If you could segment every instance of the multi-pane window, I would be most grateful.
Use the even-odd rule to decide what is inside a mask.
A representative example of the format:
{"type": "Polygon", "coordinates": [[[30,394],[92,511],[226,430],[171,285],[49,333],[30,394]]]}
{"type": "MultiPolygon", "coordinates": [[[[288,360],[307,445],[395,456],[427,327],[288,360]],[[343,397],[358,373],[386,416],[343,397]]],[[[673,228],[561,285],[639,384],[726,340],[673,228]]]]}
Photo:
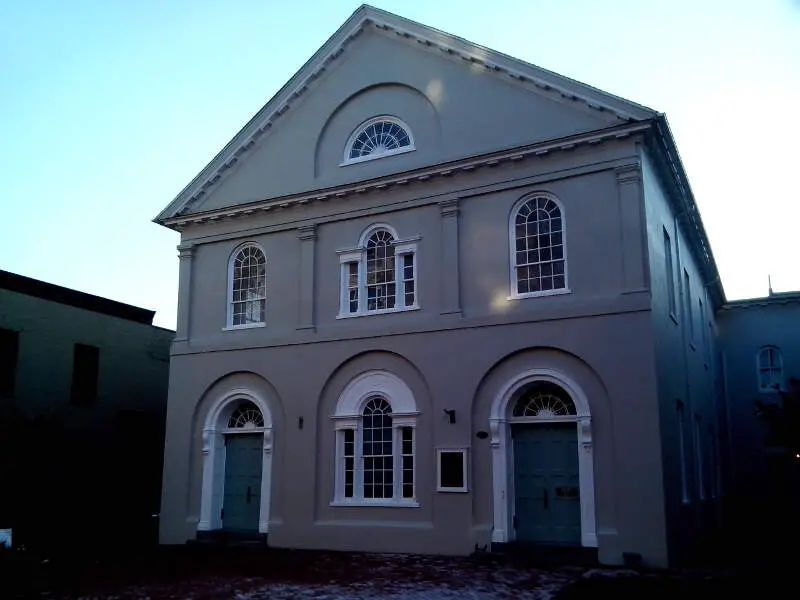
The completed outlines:
{"type": "Polygon", "coordinates": [[[758,381],[760,391],[768,391],[773,392],[782,389],[784,384],[783,379],[783,361],[780,349],[774,346],[766,346],[759,349],[758,360],[758,381]]]}
{"type": "Polygon", "coordinates": [[[363,487],[363,498],[391,498],[394,494],[394,487],[393,472],[394,474],[392,439],[393,432],[391,418],[391,408],[387,402],[380,398],[374,398],[368,402],[364,409],[362,433],[363,487]]]}
{"type": "Polygon", "coordinates": [[[373,311],[390,309],[395,307],[396,299],[396,279],[395,256],[392,248],[393,238],[389,232],[384,230],[378,230],[371,236],[367,242],[366,259],[366,273],[367,311],[373,311]]]}
{"type": "Polygon", "coordinates": [[[369,231],[362,247],[340,253],[342,285],[340,309],[340,316],[350,316],[374,313],[399,311],[417,308],[416,263],[416,245],[407,241],[398,241],[388,228],[379,227],[369,231]]]}
{"type": "Polygon", "coordinates": [[[19,333],[14,330],[0,328],[0,398],[9,398],[14,396],[16,384],[16,376],[19,348],[19,333]]]}
{"type": "Polygon", "coordinates": [[[343,165],[355,162],[361,162],[414,150],[414,142],[408,126],[397,118],[386,116],[373,118],[360,125],[351,136],[346,145],[343,165]]]}
{"type": "Polygon", "coordinates": [[[684,300],[685,304],[684,309],[684,319],[686,323],[688,339],[690,343],[694,343],[695,336],[694,325],[694,321],[692,313],[692,307],[691,292],[690,277],[687,271],[685,269],[683,273],[684,277],[684,300]]]}
{"type": "Polygon", "coordinates": [[[71,396],[71,403],[76,406],[89,407],[96,403],[98,395],[99,361],[99,348],[91,345],[77,343],[74,345],[71,396]]]}
{"type": "Polygon", "coordinates": [[[389,403],[385,398],[375,396],[367,401],[355,426],[338,431],[339,457],[341,469],[338,475],[343,481],[338,482],[338,500],[347,503],[413,500],[415,495],[414,426],[396,423],[389,403]]]}
{"type": "Polygon", "coordinates": [[[259,325],[265,323],[266,295],[266,260],[263,252],[257,245],[249,244],[238,250],[232,259],[230,277],[229,326],[236,327],[259,325]]]}
{"type": "Polygon", "coordinates": [[[675,284],[674,279],[673,254],[671,240],[668,233],[665,228],[663,231],[663,237],[665,261],[665,273],[667,282],[668,304],[670,314],[676,315],[675,284]]]}
{"type": "Polygon", "coordinates": [[[512,215],[512,254],[511,261],[513,266],[512,287],[512,296],[540,295],[567,288],[564,230],[563,218],[561,209],[554,199],[545,195],[536,195],[524,201],[512,215]]]}

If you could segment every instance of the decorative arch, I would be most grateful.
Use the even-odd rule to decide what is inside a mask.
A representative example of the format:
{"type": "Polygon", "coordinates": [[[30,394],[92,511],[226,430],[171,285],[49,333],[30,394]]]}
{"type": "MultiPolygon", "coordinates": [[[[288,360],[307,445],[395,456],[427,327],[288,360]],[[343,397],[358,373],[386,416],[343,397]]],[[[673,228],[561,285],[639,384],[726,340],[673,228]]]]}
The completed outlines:
{"type": "Polygon", "coordinates": [[[414,136],[414,144],[423,143],[426,150],[438,150],[441,142],[441,124],[438,106],[441,99],[441,90],[435,84],[423,90],[403,82],[390,80],[370,84],[354,91],[333,108],[320,128],[314,151],[314,176],[318,177],[324,174],[337,171],[341,168],[347,141],[358,129],[357,125],[365,122],[366,117],[375,115],[375,107],[379,107],[383,114],[401,117],[403,122],[409,125],[418,134],[414,136]]]}
{"type": "Polygon", "coordinates": [[[371,370],[355,377],[347,384],[338,398],[333,416],[336,437],[334,488],[332,506],[366,505],[419,507],[416,499],[415,432],[419,411],[412,391],[404,381],[392,373],[381,370],[371,370]]]}
{"type": "Polygon", "coordinates": [[[380,370],[372,370],[361,374],[350,381],[341,393],[337,402],[334,418],[359,417],[367,401],[374,396],[382,397],[388,401],[394,415],[414,415],[418,414],[417,406],[412,391],[406,383],[391,372],[380,370]]]}
{"type": "Polygon", "coordinates": [[[233,388],[219,395],[208,410],[202,432],[203,475],[201,493],[200,519],[198,525],[198,531],[208,531],[222,528],[221,512],[223,500],[225,469],[225,436],[246,433],[259,433],[263,435],[262,473],[259,524],[258,529],[259,533],[266,534],[269,530],[271,487],[271,472],[273,445],[272,415],[267,400],[257,392],[248,388],[233,388]]]}
{"type": "Polygon", "coordinates": [[[581,542],[583,546],[597,547],[593,447],[590,406],[587,397],[578,383],[562,372],[553,369],[539,368],[522,371],[508,380],[499,390],[493,400],[490,412],[493,487],[493,519],[492,542],[503,543],[513,540],[514,489],[513,464],[513,446],[511,442],[510,423],[576,422],[579,453],[578,459],[581,513],[581,542]],[[559,387],[568,395],[574,406],[574,414],[532,416],[522,415],[514,416],[514,403],[525,388],[538,382],[545,382],[559,387]]]}

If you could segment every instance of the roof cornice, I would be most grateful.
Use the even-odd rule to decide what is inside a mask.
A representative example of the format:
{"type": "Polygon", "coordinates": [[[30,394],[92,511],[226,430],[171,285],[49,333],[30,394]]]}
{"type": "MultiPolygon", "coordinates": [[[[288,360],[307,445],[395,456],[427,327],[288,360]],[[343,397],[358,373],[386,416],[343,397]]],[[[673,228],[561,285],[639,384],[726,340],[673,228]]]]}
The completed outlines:
{"type": "Polygon", "coordinates": [[[586,133],[486,154],[392,175],[335,187],[208,211],[177,216],[164,219],[160,223],[179,232],[189,225],[216,222],[291,208],[316,202],[339,200],[373,191],[385,191],[415,183],[427,182],[435,178],[456,176],[470,173],[482,168],[491,168],[508,163],[515,163],[525,160],[542,159],[555,153],[571,151],[579,147],[594,146],[616,140],[627,138],[634,134],[645,132],[653,126],[650,122],[638,122],[607,128],[586,133]]]}
{"type": "Polygon", "coordinates": [[[153,221],[162,224],[189,210],[220,184],[251,151],[262,144],[278,121],[302,98],[308,93],[360,35],[369,27],[388,35],[394,35],[399,39],[435,50],[453,59],[461,59],[467,63],[484,67],[486,71],[500,77],[506,77],[519,83],[582,105],[589,109],[609,113],[626,122],[650,118],[656,115],[655,111],[517,59],[432,28],[364,4],[346,21],[287,83],[236,135],[153,221]]]}
{"type": "Polygon", "coordinates": [[[675,208],[677,214],[692,228],[692,234],[688,236],[691,247],[696,253],[701,262],[704,278],[704,284],[711,294],[715,307],[719,308],[726,303],[726,299],[717,265],[712,250],[710,242],[705,229],[681,159],[673,136],[665,115],[661,113],[653,121],[654,125],[653,129],[656,145],[660,150],[664,159],[662,165],[668,174],[668,178],[672,185],[679,203],[675,208]]]}

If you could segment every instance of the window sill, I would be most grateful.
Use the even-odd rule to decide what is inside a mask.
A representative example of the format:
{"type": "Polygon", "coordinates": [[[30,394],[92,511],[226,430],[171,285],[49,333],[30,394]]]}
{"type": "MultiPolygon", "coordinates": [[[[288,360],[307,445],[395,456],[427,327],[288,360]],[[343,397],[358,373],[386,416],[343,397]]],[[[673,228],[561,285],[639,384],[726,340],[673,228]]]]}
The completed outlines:
{"type": "Polygon", "coordinates": [[[398,508],[414,508],[419,507],[419,503],[415,500],[410,499],[396,500],[390,500],[386,499],[382,500],[368,500],[360,499],[358,500],[335,500],[330,503],[330,506],[335,507],[375,507],[398,508]]]}
{"type": "Polygon", "coordinates": [[[470,491],[465,487],[461,488],[437,488],[437,493],[467,493],[470,491]]]}
{"type": "Polygon", "coordinates": [[[234,325],[223,327],[221,331],[232,331],[246,329],[261,328],[266,327],[266,323],[262,322],[263,323],[257,323],[238,325],[234,325]]]}
{"type": "Polygon", "coordinates": [[[411,306],[373,311],[367,311],[355,313],[339,313],[335,319],[344,319],[360,317],[364,317],[378,315],[397,313],[420,310],[420,305],[415,305],[411,306]]]}
{"type": "Polygon", "coordinates": [[[676,324],[674,325],[678,325],[679,323],[677,316],[674,313],[670,312],[669,315],[670,319],[676,324]]]}
{"type": "Polygon", "coordinates": [[[407,153],[415,151],[415,147],[413,145],[400,148],[401,149],[391,150],[378,154],[372,154],[357,158],[344,160],[338,165],[341,167],[362,163],[407,153]]]}
{"type": "Polygon", "coordinates": [[[689,345],[689,346],[692,351],[696,351],[696,344],[695,346],[694,342],[690,342],[689,345]]]}
{"type": "Polygon", "coordinates": [[[567,288],[560,288],[562,289],[549,290],[536,292],[520,293],[513,293],[507,297],[507,300],[514,300],[538,297],[552,296],[572,293],[571,289],[567,288]]]}

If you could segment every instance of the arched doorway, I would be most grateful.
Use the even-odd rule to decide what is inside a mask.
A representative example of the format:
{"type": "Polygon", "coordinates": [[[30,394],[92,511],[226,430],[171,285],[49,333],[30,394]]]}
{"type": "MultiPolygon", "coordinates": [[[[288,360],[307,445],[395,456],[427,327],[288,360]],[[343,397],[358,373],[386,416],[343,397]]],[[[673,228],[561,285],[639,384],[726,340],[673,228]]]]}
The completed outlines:
{"type": "Polygon", "coordinates": [[[208,414],[203,432],[203,477],[199,531],[225,530],[244,533],[268,533],[271,482],[272,434],[271,416],[267,405],[262,398],[248,390],[234,390],[218,399],[208,414]]]}
{"type": "Polygon", "coordinates": [[[587,399],[577,384],[562,374],[552,370],[540,369],[521,373],[501,389],[493,403],[490,417],[493,475],[494,523],[492,542],[522,541],[534,543],[597,545],[594,498],[593,453],[591,434],[591,418],[587,399]]]}

